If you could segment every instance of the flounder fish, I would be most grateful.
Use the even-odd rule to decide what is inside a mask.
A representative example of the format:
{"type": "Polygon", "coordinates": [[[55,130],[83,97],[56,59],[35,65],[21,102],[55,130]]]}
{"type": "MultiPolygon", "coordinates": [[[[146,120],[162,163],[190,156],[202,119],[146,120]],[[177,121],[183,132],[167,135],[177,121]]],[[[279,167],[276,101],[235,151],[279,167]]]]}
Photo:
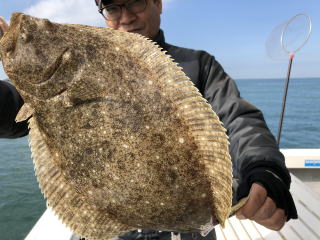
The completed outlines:
{"type": "Polygon", "coordinates": [[[37,178],[41,189],[49,205],[63,222],[75,233],[89,239],[108,239],[130,230],[144,228],[180,232],[201,231],[208,222],[216,221],[223,225],[231,211],[232,191],[232,168],[228,148],[228,137],[217,115],[177,64],[156,44],[141,35],[92,26],[53,23],[46,19],[40,19],[16,12],[11,18],[11,26],[0,41],[0,51],[5,71],[23,98],[25,102],[17,117],[17,121],[28,119],[30,129],[29,140],[37,178]]]}

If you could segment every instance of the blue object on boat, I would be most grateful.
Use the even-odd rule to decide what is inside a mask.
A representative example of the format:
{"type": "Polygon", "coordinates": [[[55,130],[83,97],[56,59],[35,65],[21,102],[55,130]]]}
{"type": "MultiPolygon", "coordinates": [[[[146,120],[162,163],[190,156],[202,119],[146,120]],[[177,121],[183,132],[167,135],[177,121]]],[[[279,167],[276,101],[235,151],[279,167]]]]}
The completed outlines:
{"type": "Polygon", "coordinates": [[[305,165],[304,163],[305,167],[320,167],[320,160],[305,160],[305,165]]]}

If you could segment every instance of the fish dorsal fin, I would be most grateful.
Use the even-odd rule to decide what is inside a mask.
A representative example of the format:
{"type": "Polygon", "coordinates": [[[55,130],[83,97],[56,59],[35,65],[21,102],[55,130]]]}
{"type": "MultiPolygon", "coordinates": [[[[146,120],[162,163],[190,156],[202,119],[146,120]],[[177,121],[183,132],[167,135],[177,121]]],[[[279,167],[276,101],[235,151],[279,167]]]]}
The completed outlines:
{"type": "Polygon", "coordinates": [[[223,226],[231,211],[232,199],[232,164],[228,149],[228,138],[225,130],[217,115],[212,109],[211,105],[204,99],[199,91],[185,74],[179,66],[159,46],[143,37],[135,34],[131,39],[127,38],[126,42],[130,41],[130,49],[136,57],[138,63],[140,60],[142,65],[147,65],[157,77],[158,83],[165,94],[173,101],[178,113],[189,127],[190,132],[198,146],[198,149],[202,158],[200,164],[204,165],[205,173],[211,183],[211,191],[214,204],[212,208],[216,216],[214,216],[222,226],[223,226]]]}
{"type": "Polygon", "coordinates": [[[38,127],[36,118],[31,118],[29,122],[30,129],[29,140],[30,146],[32,151],[32,155],[35,166],[36,174],[42,193],[46,196],[49,207],[51,207],[57,215],[59,219],[63,221],[72,231],[81,236],[90,239],[111,239],[123,233],[134,229],[120,223],[113,219],[109,218],[107,213],[100,212],[86,201],[85,197],[82,198],[71,185],[66,184],[67,181],[61,172],[55,158],[61,158],[60,153],[48,148],[48,146],[38,127]]]}
{"type": "Polygon", "coordinates": [[[34,110],[31,106],[30,104],[26,103],[25,102],[19,111],[16,117],[16,122],[21,122],[26,120],[32,116],[34,112],[34,110]]]}

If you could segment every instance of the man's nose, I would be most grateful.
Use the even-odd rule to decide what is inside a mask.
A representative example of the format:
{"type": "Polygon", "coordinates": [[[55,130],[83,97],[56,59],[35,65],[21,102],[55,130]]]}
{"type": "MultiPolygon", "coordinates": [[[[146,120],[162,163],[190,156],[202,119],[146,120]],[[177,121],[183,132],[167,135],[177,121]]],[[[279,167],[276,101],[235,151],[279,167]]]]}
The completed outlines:
{"type": "Polygon", "coordinates": [[[132,13],[129,11],[124,7],[123,9],[122,7],[122,14],[120,20],[120,24],[125,24],[123,25],[131,24],[136,18],[136,14],[132,13]]]}

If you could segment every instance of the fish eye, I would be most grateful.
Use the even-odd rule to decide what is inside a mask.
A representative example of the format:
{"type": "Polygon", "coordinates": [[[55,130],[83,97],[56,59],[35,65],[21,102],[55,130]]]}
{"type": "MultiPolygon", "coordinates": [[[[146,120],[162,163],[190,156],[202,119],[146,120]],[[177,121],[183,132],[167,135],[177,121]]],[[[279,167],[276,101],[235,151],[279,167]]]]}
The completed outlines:
{"type": "Polygon", "coordinates": [[[22,32],[19,37],[20,37],[21,40],[26,43],[31,41],[32,40],[32,36],[31,35],[24,32],[22,32]]]}
{"type": "Polygon", "coordinates": [[[54,32],[56,29],[56,25],[47,19],[43,19],[42,21],[43,27],[44,29],[49,31],[54,32]]]}
{"type": "Polygon", "coordinates": [[[20,38],[25,41],[26,39],[27,41],[27,35],[25,33],[21,33],[23,34],[20,34],[20,38]]]}

